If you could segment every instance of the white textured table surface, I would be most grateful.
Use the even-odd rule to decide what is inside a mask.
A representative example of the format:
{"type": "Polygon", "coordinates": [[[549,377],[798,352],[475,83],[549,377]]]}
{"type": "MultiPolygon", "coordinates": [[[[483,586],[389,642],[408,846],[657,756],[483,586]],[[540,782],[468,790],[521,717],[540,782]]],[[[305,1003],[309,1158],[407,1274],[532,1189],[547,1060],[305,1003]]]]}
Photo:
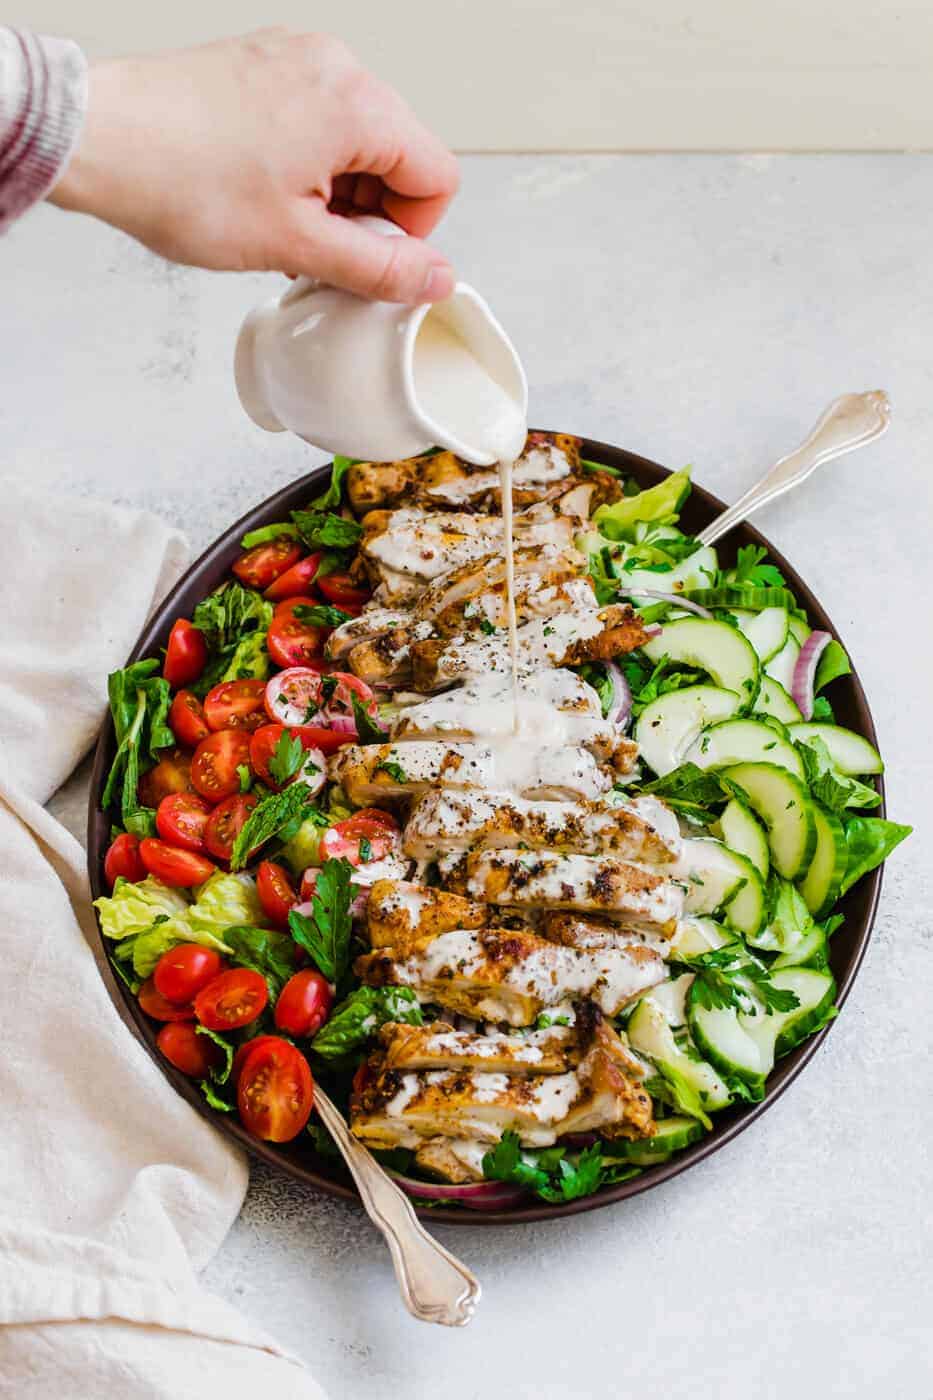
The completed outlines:
{"type": "MultiPolygon", "coordinates": [[[[486,1298],[466,1332],[427,1330],[402,1314],[382,1246],[360,1213],[258,1169],[242,1215],[207,1279],[306,1358],[336,1400],[540,1395],[550,1400],[617,1394],[731,1400],[876,1395],[879,1385],[900,1400],[926,1400],[930,1393],[929,1268],[931,913],[930,735],[933,475],[933,160],[926,158],[498,158],[467,160],[464,191],[441,240],[514,334],[530,373],[533,422],[616,441],[674,467],[692,460],[696,478],[730,500],[803,435],[829,400],[842,391],[884,386],[895,401],[894,428],[880,444],[827,470],[760,520],[825,602],[861,669],[888,761],[890,814],[918,828],[891,863],[871,953],[846,1009],[813,1064],[761,1122],[711,1161],[631,1203],[556,1224],[501,1230],[440,1230],[483,1279],[486,1298]]],[[[236,405],[229,364],[238,320],[264,288],[264,278],[209,275],[165,266],[112,231],[41,209],[0,243],[0,469],[60,494],[104,497],[151,508],[183,526],[199,550],[238,514],[315,461],[301,443],[254,430],[236,405]]],[[[55,804],[80,826],[81,776],[55,804]]]]}

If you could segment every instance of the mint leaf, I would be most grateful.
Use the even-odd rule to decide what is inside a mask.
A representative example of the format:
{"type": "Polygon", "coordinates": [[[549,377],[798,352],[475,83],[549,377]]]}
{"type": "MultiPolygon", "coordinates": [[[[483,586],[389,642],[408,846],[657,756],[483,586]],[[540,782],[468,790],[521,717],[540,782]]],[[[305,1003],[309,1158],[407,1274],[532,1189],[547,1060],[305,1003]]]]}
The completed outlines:
{"type": "Polygon", "coordinates": [[[321,548],[335,550],[351,549],[357,545],[363,533],[362,527],[354,521],[348,520],[331,511],[311,508],[292,512],[292,518],[303,541],[312,549],[321,548]]]}
{"type": "Polygon", "coordinates": [[[293,822],[301,822],[311,805],[310,790],[303,784],[293,784],[280,793],[271,794],[260,801],[250,814],[234,841],[230,859],[231,872],[242,869],[251,853],[293,822]]]}
{"type": "Polygon", "coordinates": [[[312,626],[324,628],[334,628],[351,619],[351,614],[331,604],[314,603],[309,605],[302,604],[296,605],[293,612],[295,619],[312,626]]]}
{"type": "Polygon", "coordinates": [[[244,535],[241,541],[241,548],[248,550],[257,546],[283,538],[297,538],[298,534],[297,528],[294,524],[282,522],[258,528],[244,535]]]}

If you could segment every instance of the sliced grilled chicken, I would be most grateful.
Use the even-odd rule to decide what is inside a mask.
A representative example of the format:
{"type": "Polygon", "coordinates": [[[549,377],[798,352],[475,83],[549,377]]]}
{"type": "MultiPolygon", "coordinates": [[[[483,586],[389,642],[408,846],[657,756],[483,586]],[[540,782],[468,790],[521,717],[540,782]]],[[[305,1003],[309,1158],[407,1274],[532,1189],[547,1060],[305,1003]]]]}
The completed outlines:
{"type": "MultiPolygon", "coordinates": [[[[343,623],[331,632],[325,644],[325,656],[330,660],[341,660],[355,647],[364,642],[374,642],[384,634],[412,628],[415,622],[407,609],[401,608],[370,607],[358,616],[343,623]]],[[[429,630],[421,633],[422,638],[432,634],[429,630]]]]}
{"type": "Polygon", "coordinates": [[[423,1142],[415,1151],[415,1162],[417,1166],[452,1184],[464,1184],[474,1182],[482,1182],[485,1178],[481,1160],[490,1149],[490,1145],[477,1139],[457,1139],[437,1137],[423,1142]]]}
{"type": "MultiPolygon", "coordinates": [[[[449,451],[430,456],[385,463],[357,463],[347,473],[347,487],[350,504],[358,515],[376,508],[393,508],[402,504],[419,503],[435,507],[472,505],[482,500],[498,487],[497,471],[465,463],[449,451]]],[[[513,469],[516,504],[523,504],[528,497],[537,499],[540,488],[563,481],[579,467],[581,439],[570,436],[532,433],[513,469]]]]}
{"type": "Polygon", "coordinates": [[[490,1034],[471,1033],[454,1029],[442,1020],[429,1025],[415,1026],[390,1023],[381,1028],[379,1036],[386,1068],[407,1072],[472,1069],[492,1073],[505,1073],[525,1076],[563,1073],[577,1064],[581,1058],[580,1041],[576,1028],[555,1027],[524,1034],[509,1034],[497,1031],[490,1034]]]}
{"type": "Polygon", "coordinates": [[[545,849],[593,854],[609,852],[623,860],[663,863],[676,859],[683,845],[675,817],[665,810],[663,825],[650,823],[634,806],[614,807],[599,802],[561,803],[524,800],[506,793],[435,789],[427,793],[414,808],[405,827],[403,846],[407,854],[420,860],[454,852],[508,848],[545,849]]]}
{"type": "Polygon", "coordinates": [[[375,689],[383,690],[394,689],[409,684],[412,678],[412,659],[411,646],[416,641],[430,635],[433,629],[430,623],[422,622],[385,631],[371,640],[360,641],[351,648],[344,659],[344,663],[350,671],[375,689]]]}
{"type": "Polygon", "coordinates": [[[510,789],[524,796],[560,799],[567,797],[596,798],[610,787],[611,779],[588,750],[578,747],[551,747],[516,741],[510,745],[495,746],[476,743],[419,742],[343,747],[329,763],[330,776],[340,783],[354,805],[361,806],[401,797],[419,796],[432,786],[499,790],[510,789]]]}
{"type": "Polygon", "coordinates": [[[404,985],[412,987],[422,1002],[438,1004],[462,1015],[516,1026],[531,1025],[546,1008],[558,1006],[569,998],[591,997],[607,1015],[613,1015],[634,996],[664,979],[667,968],[656,951],[634,944],[618,948],[580,950],[558,945],[527,931],[497,929],[447,931],[410,955],[396,956],[394,949],[382,949],[360,956],[354,965],[358,976],[369,985],[404,985]]]}
{"type": "MultiPolygon", "coordinates": [[[[439,630],[448,635],[457,616],[461,616],[466,606],[490,590],[505,587],[506,565],[500,540],[483,558],[455,567],[424,589],[414,605],[413,612],[416,619],[432,621],[439,630]]],[[[583,555],[574,549],[562,549],[555,546],[518,547],[514,550],[517,591],[523,589],[525,577],[530,577],[542,587],[550,587],[584,575],[586,561],[583,555]]]]}
{"type": "Polygon", "coordinates": [[[494,1142],[507,1130],[515,1131],[525,1147],[543,1147],[566,1135],[597,1130],[607,1137],[645,1138],[655,1133],[651,1102],[614,1031],[600,1017],[587,1052],[576,1069],[560,1075],[522,1077],[505,1074],[455,1070],[399,1074],[372,1057],[368,1082],[351,1100],[351,1131],[368,1145],[418,1147],[425,1138],[445,1137],[494,1142]]]}
{"type": "MultiPolygon", "coordinates": [[[[414,509],[401,509],[393,512],[373,511],[363,519],[364,532],[359,549],[375,581],[385,586],[384,599],[391,605],[402,599],[395,596],[401,591],[397,575],[407,578],[406,597],[451,570],[502,548],[502,521],[500,516],[463,514],[438,512],[430,514],[414,509]]],[[[569,549],[579,525],[578,517],[561,514],[558,508],[548,505],[535,507],[514,517],[514,537],[516,544],[523,547],[550,545],[569,549]]]]}
{"type": "MultiPolygon", "coordinates": [[[[579,608],[559,615],[531,620],[518,628],[518,670],[525,675],[553,666],[575,665],[587,660],[608,659],[633,650],[648,640],[649,635],[630,605],[613,604],[603,608],[579,608]]],[[[411,644],[413,687],[422,693],[438,690],[467,679],[492,675],[511,675],[512,665],[507,632],[499,631],[480,637],[457,637],[451,640],[431,639],[411,644]]]]}
{"type": "Polygon", "coordinates": [[[372,884],[366,908],[366,920],[369,942],[373,948],[390,947],[397,952],[415,948],[453,929],[478,929],[488,921],[489,907],[440,889],[406,881],[380,880],[372,884]]]}
{"type": "MultiPolygon", "coordinates": [[[[517,580],[515,594],[516,617],[519,625],[537,618],[550,618],[568,611],[589,611],[596,607],[592,583],[588,577],[576,576],[549,583],[545,573],[530,571],[517,580]]],[[[440,636],[448,638],[460,635],[490,634],[490,629],[502,630],[508,627],[506,583],[504,579],[485,591],[445,610],[435,621],[433,630],[440,636]]]]}
{"type": "Polygon", "coordinates": [[[661,934],[638,929],[598,915],[559,911],[546,913],[540,918],[538,931],[547,938],[564,946],[587,950],[624,946],[641,946],[650,948],[664,958],[668,956],[671,946],[670,939],[661,934]]]}
{"type": "Polygon", "coordinates": [[[608,856],[593,856],[545,851],[493,850],[442,857],[437,864],[448,887],[458,893],[496,905],[589,911],[609,913],[637,926],[653,929],[671,927],[684,910],[684,887],[648,869],[608,856]]]}

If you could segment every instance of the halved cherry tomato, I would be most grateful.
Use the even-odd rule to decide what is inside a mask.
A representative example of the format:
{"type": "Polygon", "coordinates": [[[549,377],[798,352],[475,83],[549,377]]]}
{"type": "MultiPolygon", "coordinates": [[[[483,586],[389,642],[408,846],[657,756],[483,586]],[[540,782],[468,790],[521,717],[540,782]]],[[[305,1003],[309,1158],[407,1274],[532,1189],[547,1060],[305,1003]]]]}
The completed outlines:
{"type": "Polygon", "coordinates": [[[265,692],[265,707],[271,721],[290,726],[304,725],[318,714],[323,704],[323,692],[321,675],[309,666],[297,666],[286,669],[275,675],[267,682],[265,692]]]}
{"type": "Polygon", "coordinates": [[[314,1035],[326,1021],[334,1002],[334,993],[326,978],[317,970],[305,969],[294,974],[285,984],[276,1003],[274,1017],[277,1028],[287,1034],[298,1037],[308,1037],[314,1035]]]}
{"type": "Polygon", "coordinates": [[[153,977],[149,977],[143,982],[138,991],[137,996],[141,1009],[148,1015],[154,1019],[167,1022],[192,1020],[195,1014],[193,1005],[182,1006],[169,1001],[156,989],[153,977]]]}
{"type": "Polygon", "coordinates": [[[203,1079],[213,1067],[219,1063],[223,1053],[222,1049],[207,1036],[199,1034],[191,1023],[166,1024],[157,1035],[157,1047],[173,1066],[188,1077],[203,1079]]]}
{"type": "Polygon", "coordinates": [[[222,972],[198,992],[194,1002],[195,1015],[203,1026],[219,1032],[235,1029],[249,1024],[261,1014],[268,1002],[268,988],[264,977],[253,969],[238,967],[222,972]]]}
{"type": "Polygon", "coordinates": [[[280,1142],[290,1141],[305,1127],[313,1107],[314,1085],[308,1062],[297,1048],[284,1039],[268,1037],[245,1057],[237,1087],[237,1098],[240,1117],[247,1129],[256,1136],[267,1141],[280,1142]]]}
{"type": "Polygon", "coordinates": [[[274,581],[265,591],[264,596],[271,601],[278,602],[299,596],[312,597],[311,588],[322,557],[320,552],[315,552],[300,560],[274,581]]]}
{"type": "Polygon", "coordinates": [[[281,928],[287,928],[289,911],[297,901],[297,895],[288,874],[282,865],[265,859],[259,865],[256,877],[257,894],[263,909],[270,920],[281,928]]]}
{"type": "MultiPolygon", "coordinates": [[[[286,731],[285,726],[280,724],[266,724],[252,735],[250,747],[250,762],[257,776],[270,786],[277,788],[286,785],[278,783],[273,776],[269,764],[277,749],[282,736],[286,731]]],[[[313,751],[322,747],[315,740],[322,732],[330,735],[331,731],[322,731],[314,727],[288,726],[288,734],[299,741],[305,752],[311,754],[314,762],[313,751]]],[[[323,763],[318,763],[318,766],[323,773],[323,763]]],[[[306,781],[310,774],[302,774],[306,781]]],[[[323,752],[318,756],[323,758],[323,752]]]]}
{"type": "Polygon", "coordinates": [[[229,861],[235,840],[251,812],[257,806],[258,798],[252,793],[242,794],[238,793],[223,800],[211,812],[205,827],[204,840],[207,851],[217,859],[229,861]]]}
{"type": "Polygon", "coordinates": [[[278,604],[267,632],[266,643],[270,658],[281,667],[303,666],[307,660],[321,654],[326,630],[295,618],[295,609],[310,606],[306,596],[286,600],[278,604]]]}
{"type": "Polygon", "coordinates": [[[192,791],[191,770],[191,755],[180,749],[175,749],[163,755],[155,766],[141,777],[138,790],[140,800],[144,806],[156,808],[167,794],[178,792],[188,792],[192,791]]]}
{"type": "Polygon", "coordinates": [[[210,690],[204,699],[204,714],[211,730],[241,729],[252,732],[266,721],[263,706],[266,682],[254,679],[242,679],[224,682],[210,690]]]}
{"type": "Polygon", "coordinates": [[[393,832],[401,829],[399,823],[393,814],[385,810],[373,807],[357,810],[351,817],[345,820],[351,823],[359,819],[365,819],[381,823],[393,832]]]}
{"type": "Polygon", "coordinates": [[[190,748],[194,747],[211,732],[207,722],[201,702],[193,692],[186,690],[180,690],[173,699],[169,712],[169,722],[178,742],[190,748]]]}
{"type": "Polygon", "coordinates": [[[284,536],[267,543],[256,546],[243,554],[232,566],[233,573],[246,585],[261,590],[265,589],[301,559],[303,549],[296,541],[284,536]]]}
{"type": "Polygon", "coordinates": [[[347,609],[361,605],[368,601],[371,596],[370,590],[358,586],[348,573],[330,573],[316,580],[316,586],[324,597],[337,606],[347,609]]]}
{"type": "Polygon", "coordinates": [[[236,1052],[231,1066],[230,1081],[235,1088],[238,1083],[241,1071],[247,1057],[253,1050],[257,1049],[268,1041],[279,1041],[280,1037],[267,1034],[256,1036],[240,1045],[236,1052]]]}
{"type": "Polygon", "coordinates": [[[169,636],[163,668],[163,675],[173,688],[189,685],[200,676],[207,659],[207,647],[203,633],[186,619],[180,618],[174,623],[169,636]]]}
{"type": "Polygon", "coordinates": [[[134,883],[145,878],[147,872],[139,855],[139,838],[131,833],[125,832],[117,836],[111,844],[105,856],[104,868],[105,878],[112,889],[118,877],[122,877],[134,883]]]}
{"type": "Polygon", "coordinates": [[[162,799],[156,813],[156,825],[160,836],[171,845],[201,853],[205,850],[204,831],[211,809],[208,803],[194,793],[171,793],[162,799]]]}
{"type": "Polygon", "coordinates": [[[211,735],[199,744],[191,761],[191,781],[196,790],[214,804],[238,792],[240,787],[240,777],[237,768],[249,764],[250,735],[242,730],[225,730],[211,735]]]}
{"type": "Polygon", "coordinates": [[[201,884],[216,872],[217,867],[204,857],[190,850],[184,850],[157,839],[147,837],[140,842],[139,853],[146,870],[165,884],[182,887],[189,887],[201,884]]]}
{"type": "Polygon", "coordinates": [[[387,826],[384,822],[362,817],[357,814],[326,829],[321,836],[319,846],[321,858],[345,858],[353,867],[382,859],[400,848],[401,841],[400,834],[387,826]],[[368,850],[362,845],[368,842],[368,850]]]}
{"type": "Polygon", "coordinates": [[[179,944],[162,954],[153,972],[153,981],[158,992],[174,1005],[186,1006],[190,1010],[190,1005],[197,993],[223,970],[224,962],[217,950],[194,943],[179,944]]]}

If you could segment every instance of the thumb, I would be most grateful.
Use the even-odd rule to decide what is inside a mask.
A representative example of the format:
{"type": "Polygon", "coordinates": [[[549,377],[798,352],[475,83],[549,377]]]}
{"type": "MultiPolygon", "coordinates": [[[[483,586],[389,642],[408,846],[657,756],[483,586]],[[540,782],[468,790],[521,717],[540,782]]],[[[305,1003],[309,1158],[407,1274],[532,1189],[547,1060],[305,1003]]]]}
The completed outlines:
{"type": "Polygon", "coordinates": [[[286,250],[287,271],[312,276],[367,298],[413,304],[432,302],[446,298],[453,290],[456,276],[443,255],[422,240],[409,236],[385,236],[362,227],[353,219],[332,213],[312,204],[300,210],[298,234],[286,250]]]}

